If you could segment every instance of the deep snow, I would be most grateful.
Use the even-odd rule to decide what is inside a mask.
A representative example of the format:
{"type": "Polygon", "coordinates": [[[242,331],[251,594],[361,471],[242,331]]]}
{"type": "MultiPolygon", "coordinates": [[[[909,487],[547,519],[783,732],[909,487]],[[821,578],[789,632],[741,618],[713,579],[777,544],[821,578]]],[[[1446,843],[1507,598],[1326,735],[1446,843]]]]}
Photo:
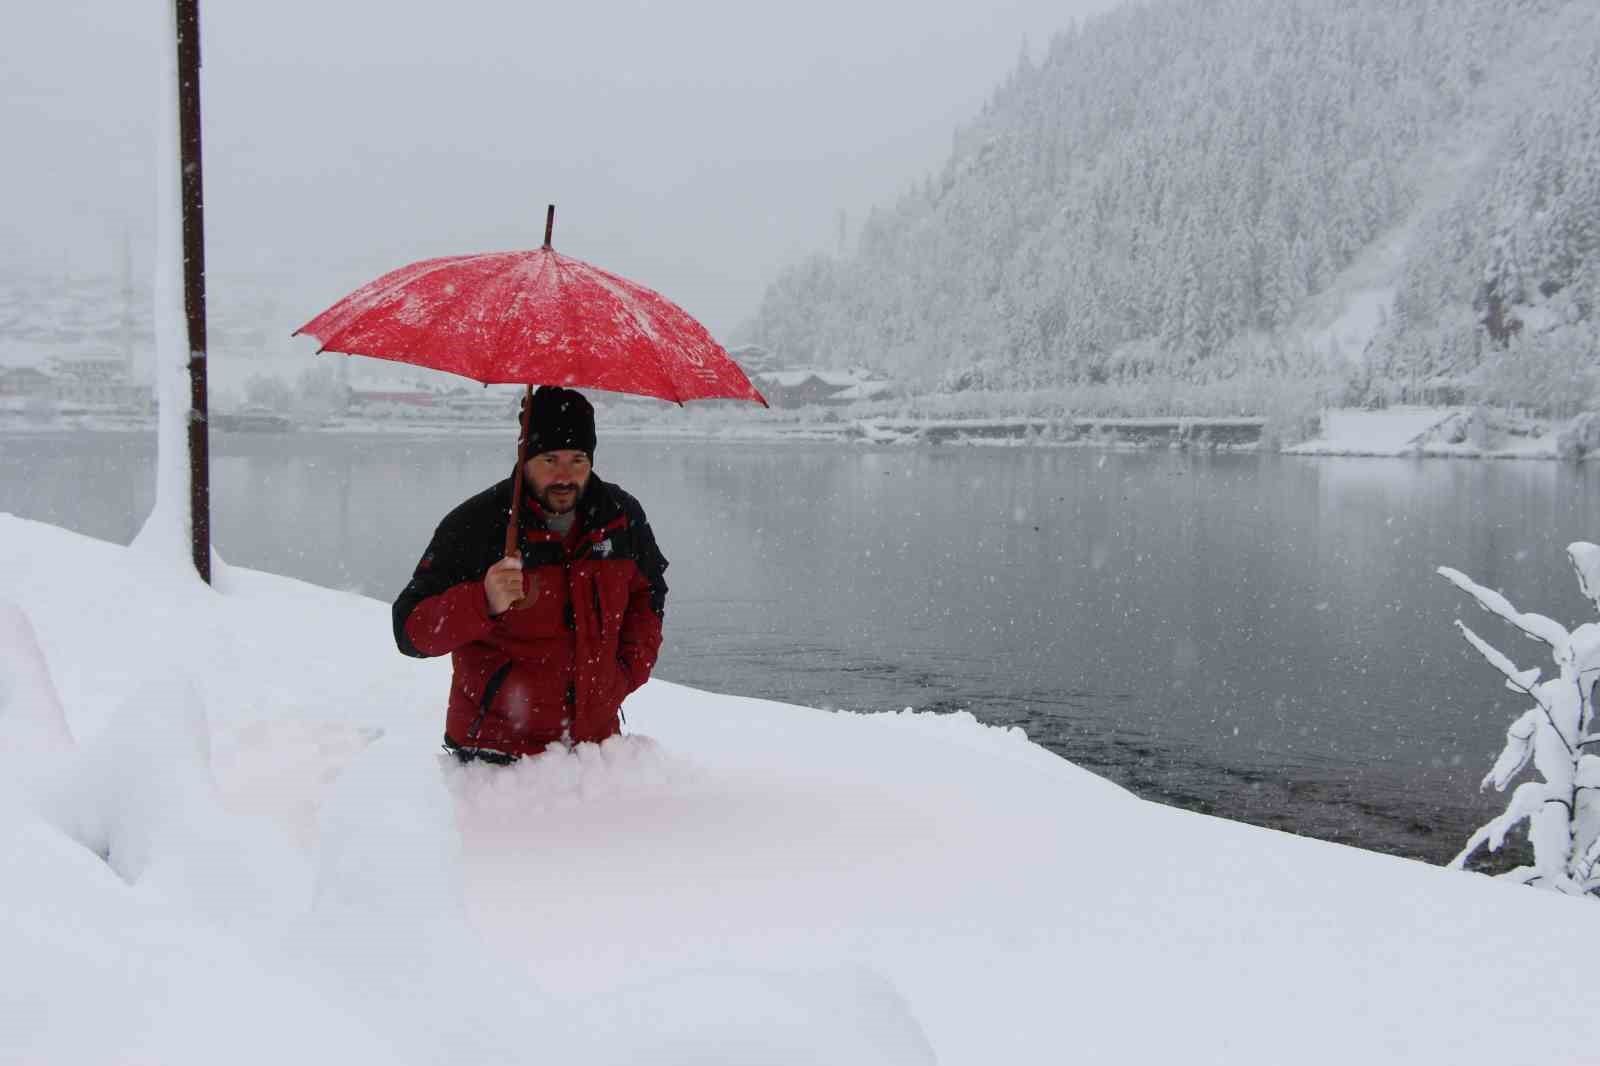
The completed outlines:
{"type": "Polygon", "coordinates": [[[1519,425],[1513,434],[1494,424],[1502,417],[1490,411],[1459,407],[1401,406],[1381,410],[1331,409],[1323,411],[1319,433],[1314,438],[1282,449],[1286,454],[1332,456],[1488,458],[1505,459],[1556,459],[1561,454],[1556,432],[1540,426],[1519,425]],[[1467,426],[1474,417],[1482,421],[1483,441],[1473,440],[1467,426]],[[1452,423],[1459,422],[1458,432],[1452,432],[1452,423]]]}
{"type": "Polygon", "coordinates": [[[1027,742],[961,714],[842,715],[651,682],[627,703],[630,736],[502,769],[457,767],[436,754],[448,663],[403,659],[390,642],[387,604],[219,564],[214,592],[142,552],[0,514],[0,711],[0,900],[0,1061],[43,1062],[721,1063],[1588,1062],[1594,1025],[1583,989],[1599,940],[1589,903],[1149,804],[1027,742]]]}

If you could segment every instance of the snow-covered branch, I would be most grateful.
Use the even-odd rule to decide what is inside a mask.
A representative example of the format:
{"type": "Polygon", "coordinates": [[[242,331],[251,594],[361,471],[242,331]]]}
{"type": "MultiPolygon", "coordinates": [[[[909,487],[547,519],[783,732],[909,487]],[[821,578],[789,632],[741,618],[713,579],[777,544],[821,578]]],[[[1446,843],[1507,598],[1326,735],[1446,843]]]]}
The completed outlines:
{"type": "Polygon", "coordinates": [[[1536,697],[1534,687],[1541,674],[1540,668],[1531,668],[1519,671],[1509,658],[1480,637],[1461,621],[1457,620],[1455,624],[1464,637],[1486,660],[1506,677],[1509,687],[1515,690],[1536,697]]]}
{"type": "MultiPolygon", "coordinates": [[[[1525,823],[1535,862],[1500,876],[1569,894],[1600,893],[1595,867],[1600,863],[1600,755],[1584,750],[1600,740],[1593,728],[1593,687],[1600,674],[1600,626],[1589,622],[1570,631],[1544,615],[1518,611],[1502,594],[1480,585],[1457,570],[1440,566],[1436,571],[1475,600],[1484,609],[1552,648],[1559,675],[1541,683],[1539,669],[1519,670],[1508,657],[1457,619],[1455,624],[1463,636],[1500,675],[1508,688],[1533,698],[1537,706],[1524,710],[1508,728],[1505,746],[1479,787],[1502,790],[1532,762],[1540,778],[1517,785],[1504,811],[1474,833],[1450,865],[1460,869],[1482,846],[1497,852],[1512,829],[1525,823]]],[[[1600,607],[1600,549],[1578,542],[1567,549],[1585,594],[1600,607]]]]}
{"type": "Polygon", "coordinates": [[[1498,851],[1503,844],[1507,833],[1520,822],[1530,817],[1543,806],[1546,796],[1546,785],[1541,782],[1525,782],[1514,790],[1509,805],[1504,812],[1476,831],[1463,849],[1448,865],[1461,870],[1469,857],[1486,842],[1490,851],[1498,851]]]}
{"type": "Polygon", "coordinates": [[[1532,756],[1534,735],[1538,725],[1540,709],[1534,708],[1525,712],[1508,730],[1506,745],[1493,767],[1480,784],[1480,790],[1492,786],[1498,791],[1503,791],[1511,778],[1521,771],[1532,756]]]}
{"type": "Polygon", "coordinates": [[[1580,590],[1600,611],[1600,546],[1585,542],[1575,542],[1567,546],[1568,556],[1577,574],[1580,590]]]}
{"type": "Polygon", "coordinates": [[[1565,650],[1569,635],[1566,628],[1545,616],[1517,611],[1501,593],[1477,584],[1461,572],[1448,567],[1438,567],[1437,572],[1459,588],[1471,595],[1484,609],[1504,619],[1521,630],[1528,636],[1550,645],[1558,656],[1565,650]]]}

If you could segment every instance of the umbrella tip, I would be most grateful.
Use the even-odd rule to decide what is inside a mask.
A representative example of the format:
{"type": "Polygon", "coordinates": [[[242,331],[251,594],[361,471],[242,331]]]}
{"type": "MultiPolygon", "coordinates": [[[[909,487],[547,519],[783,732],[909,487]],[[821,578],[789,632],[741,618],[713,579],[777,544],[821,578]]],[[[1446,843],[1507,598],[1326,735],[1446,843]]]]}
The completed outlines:
{"type": "Polygon", "coordinates": [[[555,204],[549,204],[547,208],[547,214],[543,247],[550,250],[551,245],[555,212],[555,204]]]}

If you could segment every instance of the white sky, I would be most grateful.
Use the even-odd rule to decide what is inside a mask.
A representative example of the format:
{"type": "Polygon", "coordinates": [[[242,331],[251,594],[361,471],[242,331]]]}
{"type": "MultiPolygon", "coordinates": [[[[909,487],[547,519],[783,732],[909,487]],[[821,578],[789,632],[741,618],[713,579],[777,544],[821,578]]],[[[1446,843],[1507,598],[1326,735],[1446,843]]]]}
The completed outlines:
{"type": "MultiPolygon", "coordinates": [[[[408,0],[202,0],[208,256],[213,288],[242,273],[281,278],[284,302],[302,320],[377,273],[424,256],[538,246],[546,202],[557,203],[556,248],[660,289],[721,334],[750,314],[778,267],[810,250],[833,245],[841,207],[854,223],[945,158],[954,129],[971,118],[1014,63],[1025,37],[1036,58],[1054,31],[1117,0],[817,0],[779,5],[721,0],[548,4],[495,0],[419,3],[408,0]]],[[[137,266],[148,264],[159,34],[170,32],[170,0],[56,0],[43,4],[6,4],[0,20],[8,57],[0,71],[0,135],[7,144],[0,266],[109,273],[116,269],[122,234],[130,232],[137,266]]]]}

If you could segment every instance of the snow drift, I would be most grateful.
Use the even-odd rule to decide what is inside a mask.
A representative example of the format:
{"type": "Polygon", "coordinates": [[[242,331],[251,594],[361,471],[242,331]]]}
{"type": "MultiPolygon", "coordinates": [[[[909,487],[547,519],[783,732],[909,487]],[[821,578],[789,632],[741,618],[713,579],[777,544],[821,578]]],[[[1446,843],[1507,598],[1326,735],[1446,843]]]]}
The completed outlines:
{"type": "Polygon", "coordinates": [[[390,645],[386,604],[231,568],[213,591],[148,563],[142,554],[0,515],[0,598],[15,604],[0,627],[0,849],[8,871],[0,891],[0,1060],[30,1062],[244,1062],[901,1063],[1583,1061],[1592,1023],[1581,989],[1599,940],[1584,902],[1148,804],[1027,742],[961,714],[840,715],[652,682],[628,701],[632,735],[500,769],[458,766],[436,753],[448,664],[405,660],[390,645]]]}

